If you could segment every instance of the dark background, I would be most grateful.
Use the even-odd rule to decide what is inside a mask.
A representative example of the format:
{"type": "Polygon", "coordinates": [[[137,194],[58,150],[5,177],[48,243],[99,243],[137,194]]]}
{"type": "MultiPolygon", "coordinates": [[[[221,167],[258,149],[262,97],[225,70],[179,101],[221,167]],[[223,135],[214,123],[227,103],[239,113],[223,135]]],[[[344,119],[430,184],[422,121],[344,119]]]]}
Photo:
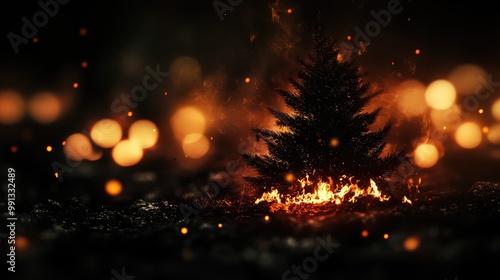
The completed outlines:
{"type": "MultiPolygon", "coordinates": [[[[296,58],[301,58],[309,45],[311,28],[318,18],[318,10],[329,34],[343,42],[356,26],[363,28],[372,18],[370,10],[378,11],[386,7],[388,1],[244,1],[221,22],[211,1],[73,1],[60,6],[60,11],[37,33],[38,42],[20,45],[19,53],[15,54],[7,38],[9,32],[20,34],[23,15],[29,18],[40,9],[36,1],[11,1],[3,5],[0,15],[0,90],[13,89],[28,97],[41,90],[50,90],[71,100],[64,114],[54,123],[41,125],[27,117],[15,125],[0,125],[0,166],[4,171],[9,167],[16,168],[17,200],[21,211],[30,211],[34,205],[52,200],[77,198],[99,204],[126,203],[146,198],[180,200],[191,184],[202,186],[208,179],[209,173],[224,170],[224,164],[229,160],[239,159],[237,145],[252,134],[251,128],[263,124],[267,118],[265,108],[279,103],[272,89],[287,86],[287,79],[296,73],[296,58]],[[183,88],[177,88],[171,79],[167,79],[134,110],[134,116],[121,122],[125,126],[140,118],[152,119],[159,126],[160,140],[156,148],[147,152],[144,159],[136,166],[123,168],[114,164],[108,152],[97,162],[83,162],[61,182],[56,179],[51,165],[54,161],[65,162],[65,157],[60,143],[71,134],[90,128],[93,122],[104,117],[117,118],[109,106],[120,93],[127,93],[143,80],[145,66],[159,65],[167,71],[175,58],[186,55],[195,58],[200,64],[203,78],[223,75],[225,81],[215,87],[217,94],[203,96],[203,80],[183,88]],[[205,106],[213,120],[207,134],[215,136],[209,154],[200,160],[185,159],[179,146],[172,138],[168,119],[178,107],[186,103],[205,106]],[[102,186],[110,178],[117,178],[124,182],[124,194],[117,198],[107,197],[102,186]],[[156,179],[146,182],[134,182],[134,175],[153,172],[156,179]],[[234,116],[235,112],[248,112],[249,117],[234,116]],[[253,78],[250,86],[243,83],[246,77],[253,78]],[[10,150],[14,144],[20,149],[14,155],[10,150]],[[90,64],[85,70],[80,67],[82,60],[90,64]],[[54,149],[50,154],[44,150],[50,144],[54,149]],[[85,36],[80,35],[80,28],[88,30],[85,36]],[[76,90],[72,86],[74,82],[80,83],[76,90]],[[248,97],[253,102],[243,102],[248,97]]],[[[487,1],[401,1],[404,10],[398,15],[393,15],[389,26],[381,30],[358,61],[374,83],[389,87],[399,72],[399,79],[417,79],[426,84],[436,79],[445,78],[454,67],[467,63],[479,65],[496,80],[500,80],[499,25],[496,9],[487,1]],[[415,49],[422,50],[418,56],[415,49]],[[410,65],[416,66],[412,72],[410,65]]],[[[422,171],[426,188],[467,190],[476,181],[498,182],[500,178],[498,157],[491,156],[499,147],[485,143],[473,150],[461,150],[451,138],[445,142],[446,153],[434,168],[422,171]]],[[[497,91],[481,104],[486,110],[499,95],[497,91]]],[[[479,117],[486,125],[494,122],[488,113],[479,117]]],[[[241,186],[234,182],[228,192],[238,193],[241,186]]],[[[56,243],[63,248],[66,243],[57,239],[56,243]]],[[[2,183],[2,196],[7,187],[2,183]]],[[[244,226],[238,224],[239,231],[244,231],[244,226]]],[[[451,271],[447,277],[455,277],[451,271]]]]}

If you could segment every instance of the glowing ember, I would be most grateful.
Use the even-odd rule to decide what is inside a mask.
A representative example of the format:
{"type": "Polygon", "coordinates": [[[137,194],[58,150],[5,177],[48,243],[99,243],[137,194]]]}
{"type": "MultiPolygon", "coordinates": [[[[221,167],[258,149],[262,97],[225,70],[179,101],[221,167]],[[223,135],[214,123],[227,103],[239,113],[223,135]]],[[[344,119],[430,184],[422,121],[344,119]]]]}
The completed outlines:
{"type": "Polygon", "coordinates": [[[188,229],[186,227],[182,227],[181,229],[181,233],[184,235],[188,233],[188,229]]]}
{"type": "Polygon", "coordinates": [[[361,233],[362,237],[366,238],[367,237],[369,236],[369,232],[367,230],[363,230],[361,233]]]}
{"type": "Polygon", "coordinates": [[[415,237],[408,237],[404,242],[404,247],[406,250],[411,252],[416,250],[419,246],[420,245],[420,241],[419,238],[415,237]]]}
{"type": "Polygon", "coordinates": [[[352,182],[352,177],[348,179],[345,175],[340,179],[338,184],[334,184],[330,178],[330,182],[321,182],[315,183],[310,181],[307,174],[305,179],[299,179],[298,182],[300,183],[302,191],[296,196],[280,194],[277,188],[265,193],[255,201],[255,204],[265,201],[271,203],[271,211],[285,210],[286,212],[293,205],[315,204],[317,205],[321,204],[334,203],[338,205],[346,201],[352,203],[356,202],[360,197],[372,197],[377,199],[382,202],[389,200],[390,197],[382,194],[374,181],[370,179],[370,186],[365,189],[359,187],[356,183],[352,182]],[[313,192],[306,192],[306,188],[311,186],[316,186],[313,192]],[[343,183],[346,178],[349,182],[347,183],[343,183]]]}
{"type": "Polygon", "coordinates": [[[223,226],[222,222],[221,224],[220,222],[218,225],[218,228],[222,228],[223,226]]]}
{"type": "Polygon", "coordinates": [[[410,200],[405,196],[403,197],[403,201],[401,202],[406,203],[407,203],[411,205],[412,205],[412,201],[410,200]]]}
{"type": "Polygon", "coordinates": [[[387,233],[383,235],[384,240],[385,239],[388,239],[389,237],[389,235],[387,233]]]}
{"type": "Polygon", "coordinates": [[[51,152],[52,151],[52,147],[51,146],[47,146],[46,148],[47,152],[51,152]]]}
{"type": "Polygon", "coordinates": [[[123,188],[121,182],[117,180],[113,179],[111,179],[106,183],[105,188],[106,193],[111,196],[115,196],[119,195],[122,191],[123,188]]]}

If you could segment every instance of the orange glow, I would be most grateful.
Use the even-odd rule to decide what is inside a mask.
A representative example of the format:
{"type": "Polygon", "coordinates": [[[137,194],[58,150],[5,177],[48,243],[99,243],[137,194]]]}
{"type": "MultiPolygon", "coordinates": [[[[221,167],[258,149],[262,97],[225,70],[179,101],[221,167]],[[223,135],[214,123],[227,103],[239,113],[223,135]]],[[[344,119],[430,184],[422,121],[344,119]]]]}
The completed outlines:
{"type": "Polygon", "coordinates": [[[218,228],[222,228],[223,227],[222,223],[219,223],[218,226],[218,228]]]}
{"type": "Polygon", "coordinates": [[[251,79],[248,77],[246,78],[245,79],[245,83],[250,83],[251,79]]]}
{"type": "Polygon", "coordinates": [[[367,230],[363,230],[361,233],[361,236],[365,238],[369,236],[369,232],[367,230]]]}
{"type": "Polygon", "coordinates": [[[475,93],[477,88],[482,86],[479,77],[487,77],[487,74],[485,70],[478,66],[473,64],[465,64],[457,67],[452,70],[449,76],[449,81],[454,85],[456,89],[458,94],[465,95],[471,95],[475,93]]]}
{"type": "Polygon", "coordinates": [[[181,229],[181,233],[184,235],[188,233],[188,229],[186,227],[182,227],[181,229]]]}
{"type": "Polygon", "coordinates": [[[61,103],[59,99],[53,94],[48,92],[41,92],[32,97],[29,101],[28,110],[32,118],[38,122],[43,124],[47,124],[52,122],[56,120],[60,116],[61,110],[61,103]]]}
{"type": "Polygon", "coordinates": [[[485,135],[486,134],[489,132],[489,127],[485,126],[482,127],[482,131],[485,135]]]}
{"type": "Polygon", "coordinates": [[[426,143],[418,146],[416,148],[414,152],[414,160],[417,165],[422,168],[429,168],[435,165],[437,162],[439,158],[439,153],[437,149],[433,144],[426,143]]]}
{"type": "Polygon", "coordinates": [[[404,242],[404,247],[406,250],[411,252],[417,250],[420,244],[420,242],[419,238],[415,237],[408,237],[404,242]]]}
{"type": "Polygon", "coordinates": [[[498,98],[492,105],[491,111],[494,118],[498,121],[500,121],[500,98],[498,98]]]}
{"type": "Polygon", "coordinates": [[[425,92],[425,99],[427,103],[431,108],[439,110],[444,110],[450,108],[454,104],[456,97],[456,91],[452,83],[446,80],[436,80],[430,84],[427,88],[425,92]]]}
{"type": "Polygon", "coordinates": [[[66,145],[66,141],[62,141],[62,146],[65,146],[66,145]]]}
{"type": "Polygon", "coordinates": [[[11,146],[10,151],[13,153],[17,153],[18,149],[18,147],[16,146],[11,146]]]}
{"type": "Polygon", "coordinates": [[[99,146],[103,148],[110,148],[114,146],[121,140],[122,136],[122,130],[120,125],[117,121],[110,119],[101,119],[94,124],[91,129],[90,135],[93,141],[99,146]]]}
{"type": "Polygon", "coordinates": [[[293,173],[287,173],[285,176],[285,181],[289,183],[291,183],[295,181],[295,175],[294,177],[293,173]]]}
{"type": "Polygon", "coordinates": [[[23,236],[17,236],[15,239],[16,250],[17,249],[23,250],[27,248],[29,244],[29,242],[27,238],[23,236]]]}
{"type": "Polygon", "coordinates": [[[449,129],[455,129],[459,124],[461,120],[461,114],[462,110],[457,104],[453,104],[450,108],[443,110],[438,110],[432,109],[430,113],[431,120],[434,126],[438,128],[442,128],[446,130],[449,129]]]}
{"type": "Polygon", "coordinates": [[[122,193],[123,188],[121,182],[115,179],[110,179],[112,180],[107,181],[105,185],[105,190],[108,195],[113,196],[117,196],[122,193]]]}
{"type": "Polygon", "coordinates": [[[426,88],[422,83],[416,80],[407,80],[398,85],[396,89],[397,95],[397,102],[399,111],[408,117],[418,116],[423,114],[428,108],[425,97],[425,92],[426,88]]]}
{"type": "Polygon", "coordinates": [[[86,28],[80,28],[79,32],[80,36],[86,36],[88,32],[86,28]]]}
{"type": "Polygon", "coordinates": [[[500,124],[496,124],[492,126],[491,127],[487,133],[488,133],[487,136],[488,141],[493,144],[500,144],[500,124]]]}
{"type": "Polygon", "coordinates": [[[133,116],[133,112],[131,111],[130,110],[127,114],[128,117],[132,117],[133,116]]]}
{"type": "Polygon", "coordinates": [[[88,66],[88,62],[87,61],[83,61],[81,64],[82,69],[83,68],[87,68],[88,66]]]}
{"type": "Polygon", "coordinates": [[[331,139],[330,142],[330,146],[336,148],[334,147],[338,147],[340,143],[339,139],[335,137],[331,139]]]}
{"type": "Polygon", "coordinates": [[[54,174],[55,178],[58,178],[59,176],[58,172],[55,172],[54,174]]]}
{"type": "Polygon", "coordinates": [[[412,205],[412,201],[405,196],[404,195],[402,202],[405,203],[412,205]]]}
{"type": "Polygon", "coordinates": [[[84,134],[80,133],[76,133],[69,136],[66,140],[66,144],[63,149],[67,157],[73,160],[77,161],[85,159],[90,156],[91,156],[93,151],[91,142],[84,134]]]}
{"type": "Polygon", "coordinates": [[[33,43],[38,43],[39,40],[38,37],[34,37],[33,39],[33,43]]]}
{"type": "Polygon", "coordinates": [[[291,14],[293,12],[292,9],[288,9],[287,12],[289,14],[291,14]]]}
{"type": "Polygon", "coordinates": [[[51,152],[52,151],[52,147],[51,146],[47,146],[46,148],[47,152],[51,152]]]}
{"type": "Polygon", "coordinates": [[[389,235],[387,233],[383,235],[383,238],[387,240],[389,237],[389,235]]]}
{"type": "Polygon", "coordinates": [[[480,127],[476,123],[470,122],[466,122],[459,126],[455,134],[455,139],[458,145],[464,148],[468,149],[472,149],[478,147],[482,140],[482,132],[480,127]]]}
{"type": "Polygon", "coordinates": [[[270,219],[270,218],[267,214],[264,218],[265,221],[269,221],[270,219]]]}
{"type": "Polygon", "coordinates": [[[75,89],[79,87],[79,84],[75,82],[73,85],[73,89],[74,87],[75,89]]]}
{"type": "Polygon", "coordinates": [[[416,49],[415,52],[416,55],[419,55],[421,53],[420,49],[416,49]]]}
{"type": "Polygon", "coordinates": [[[347,40],[351,40],[352,38],[349,34],[347,37],[347,40]]]}
{"type": "Polygon", "coordinates": [[[184,107],[175,112],[171,119],[171,124],[173,129],[174,135],[178,141],[182,141],[186,136],[186,135],[196,133],[200,134],[204,133],[206,124],[204,115],[197,109],[193,107],[184,107]]]}
{"type": "Polygon", "coordinates": [[[382,194],[373,180],[370,180],[370,186],[367,188],[361,188],[354,182],[352,182],[352,178],[342,177],[336,185],[331,179],[330,182],[310,182],[308,174],[305,179],[301,179],[297,180],[303,190],[300,193],[293,196],[281,194],[275,189],[265,193],[255,201],[255,204],[265,201],[271,203],[271,211],[285,210],[287,212],[291,212],[292,207],[299,205],[320,205],[328,203],[334,203],[338,205],[345,201],[353,203],[357,201],[358,198],[365,197],[372,197],[377,199],[382,202],[389,200],[388,196],[382,194]],[[306,192],[305,189],[310,186],[314,186],[314,192],[306,192]]]}
{"type": "Polygon", "coordinates": [[[479,109],[478,112],[479,114],[483,114],[484,112],[484,110],[483,109],[479,109]]]}
{"type": "Polygon", "coordinates": [[[24,117],[25,113],[25,101],[23,97],[19,93],[12,91],[4,91],[0,93],[0,123],[9,125],[14,124],[20,121],[24,117]]]}
{"type": "Polygon", "coordinates": [[[135,141],[144,149],[151,148],[158,142],[159,134],[157,130],[157,126],[152,122],[144,119],[136,121],[130,126],[128,135],[130,139],[135,141]]]}
{"type": "Polygon", "coordinates": [[[184,152],[186,156],[192,158],[197,159],[202,157],[205,156],[209,149],[210,145],[210,143],[206,136],[202,135],[204,134],[199,134],[195,133],[193,134],[189,134],[183,139],[182,143],[182,147],[184,152]]]}
{"type": "Polygon", "coordinates": [[[143,151],[141,147],[137,142],[132,140],[127,139],[121,141],[116,145],[114,147],[112,151],[112,156],[114,160],[118,165],[127,167],[132,166],[138,163],[142,159],[143,155],[143,151]]]}

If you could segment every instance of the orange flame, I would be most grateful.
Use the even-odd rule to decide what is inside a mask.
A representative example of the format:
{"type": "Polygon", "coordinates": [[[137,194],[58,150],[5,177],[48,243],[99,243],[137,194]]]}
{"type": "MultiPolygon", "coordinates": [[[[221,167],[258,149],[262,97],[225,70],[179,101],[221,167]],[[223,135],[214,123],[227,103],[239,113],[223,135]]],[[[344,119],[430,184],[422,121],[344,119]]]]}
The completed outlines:
{"type": "Polygon", "coordinates": [[[381,193],[376,184],[371,178],[370,181],[370,186],[365,189],[360,188],[357,184],[352,182],[352,177],[348,178],[345,175],[340,178],[339,184],[335,185],[329,176],[329,182],[321,182],[315,183],[309,180],[309,176],[307,174],[305,179],[299,179],[298,181],[301,185],[302,191],[296,196],[280,194],[277,189],[273,189],[269,192],[264,193],[261,197],[256,200],[255,204],[266,201],[273,204],[270,211],[276,211],[282,209],[288,209],[290,206],[304,204],[319,204],[334,203],[338,205],[345,201],[352,203],[356,202],[360,197],[372,197],[377,199],[382,202],[387,201],[391,198],[381,193]],[[315,185],[314,192],[306,192],[305,187],[315,185]],[[343,183],[344,179],[348,179],[349,183],[343,183]]]}

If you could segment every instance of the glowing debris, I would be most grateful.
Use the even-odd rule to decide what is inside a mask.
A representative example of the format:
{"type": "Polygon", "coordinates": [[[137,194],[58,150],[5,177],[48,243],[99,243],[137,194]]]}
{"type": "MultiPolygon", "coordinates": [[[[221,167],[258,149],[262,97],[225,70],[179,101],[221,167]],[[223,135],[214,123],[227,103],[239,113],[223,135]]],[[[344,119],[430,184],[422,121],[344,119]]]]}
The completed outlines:
{"type": "Polygon", "coordinates": [[[112,180],[107,181],[105,185],[105,190],[108,195],[113,196],[115,196],[120,195],[123,189],[121,182],[115,179],[110,179],[112,180]]]}
{"type": "Polygon", "coordinates": [[[218,228],[222,228],[223,226],[222,222],[221,224],[220,222],[218,225],[218,228]]]}
{"type": "Polygon", "coordinates": [[[415,237],[408,237],[404,242],[404,247],[406,250],[411,252],[417,250],[420,244],[420,242],[419,238],[415,237]]]}
{"type": "Polygon", "coordinates": [[[188,233],[188,229],[186,227],[182,227],[181,229],[181,233],[184,235],[188,233]]]}
{"type": "Polygon", "coordinates": [[[365,238],[369,236],[369,232],[367,230],[363,230],[361,233],[361,235],[364,239],[365,238]]]}
{"type": "Polygon", "coordinates": [[[265,221],[269,221],[270,219],[270,218],[267,214],[264,218],[265,221]]]}
{"type": "Polygon", "coordinates": [[[47,152],[51,152],[52,151],[52,147],[51,146],[47,146],[46,149],[47,152]]]}
{"type": "Polygon", "coordinates": [[[383,235],[383,238],[387,240],[389,237],[389,233],[388,235],[387,233],[383,235]]]}

